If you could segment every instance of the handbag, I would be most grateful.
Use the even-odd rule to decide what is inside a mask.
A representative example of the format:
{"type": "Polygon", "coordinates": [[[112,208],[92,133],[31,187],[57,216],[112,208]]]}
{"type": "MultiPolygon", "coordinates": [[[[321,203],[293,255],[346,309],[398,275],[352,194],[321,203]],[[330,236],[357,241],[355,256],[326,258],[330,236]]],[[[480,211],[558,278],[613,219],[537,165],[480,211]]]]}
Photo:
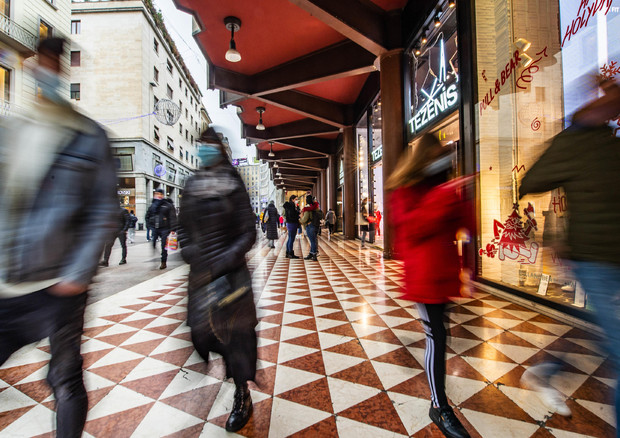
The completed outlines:
{"type": "Polygon", "coordinates": [[[178,241],[177,236],[175,232],[172,232],[168,235],[165,248],[170,251],[174,251],[178,249],[178,241]]]}
{"type": "Polygon", "coordinates": [[[198,290],[192,300],[196,307],[196,311],[200,314],[199,318],[208,322],[209,327],[219,342],[226,345],[231,341],[233,330],[239,322],[239,317],[248,313],[242,304],[244,298],[249,306],[254,306],[251,283],[251,277],[248,270],[244,267],[224,275],[220,276],[198,290]]]}

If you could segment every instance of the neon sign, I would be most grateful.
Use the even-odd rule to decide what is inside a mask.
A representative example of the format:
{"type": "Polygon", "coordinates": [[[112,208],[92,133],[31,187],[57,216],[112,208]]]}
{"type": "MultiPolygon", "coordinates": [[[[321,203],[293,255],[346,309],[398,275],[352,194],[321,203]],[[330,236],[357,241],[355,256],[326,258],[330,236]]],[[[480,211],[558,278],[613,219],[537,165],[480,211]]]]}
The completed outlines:
{"type": "Polygon", "coordinates": [[[415,133],[452,108],[457,104],[459,96],[458,89],[456,82],[458,82],[458,76],[455,82],[449,85],[445,83],[447,78],[446,69],[446,62],[444,42],[442,38],[439,42],[440,46],[440,55],[439,53],[440,63],[439,74],[434,80],[430,92],[423,89],[420,91],[426,97],[426,101],[409,122],[411,132],[415,133]]]}

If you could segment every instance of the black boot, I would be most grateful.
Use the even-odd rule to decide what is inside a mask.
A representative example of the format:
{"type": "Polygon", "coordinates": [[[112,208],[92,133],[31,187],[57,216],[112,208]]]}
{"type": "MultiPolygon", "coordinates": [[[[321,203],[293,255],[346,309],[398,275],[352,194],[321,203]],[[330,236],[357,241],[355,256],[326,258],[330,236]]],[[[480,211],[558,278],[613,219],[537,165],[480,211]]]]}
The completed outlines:
{"type": "Polygon", "coordinates": [[[313,253],[312,256],[311,260],[314,261],[318,261],[318,253],[313,253]]]}
{"type": "Polygon", "coordinates": [[[286,258],[290,259],[294,258],[293,257],[290,252],[287,251],[286,254],[286,258]]]}
{"type": "Polygon", "coordinates": [[[295,255],[292,251],[290,254],[290,258],[293,259],[299,259],[300,257],[295,255]]]}
{"type": "Polygon", "coordinates": [[[431,405],[429,415],[431,419],[438,427],[444,435],[449,438],[470,438],[469,434],[455,415],[451,407],[448,406],[437,408],[431,405]]]}
{"type": "Polygon", "coordinates": [[[313,258],[313,254],[311,253],[309,253],[305,258],[304,256],[304,260],[311,260],[313,258]]]}
{"type": "Polygon", "coordinates": [[[236,390],[234,394],[234,400],[232,410],[225,427],[226,431],[231,432],[235,432],[243,428],[250,418],[253,410],[253,407],[249,389],[247,383],[236,386],[236,390]]]}

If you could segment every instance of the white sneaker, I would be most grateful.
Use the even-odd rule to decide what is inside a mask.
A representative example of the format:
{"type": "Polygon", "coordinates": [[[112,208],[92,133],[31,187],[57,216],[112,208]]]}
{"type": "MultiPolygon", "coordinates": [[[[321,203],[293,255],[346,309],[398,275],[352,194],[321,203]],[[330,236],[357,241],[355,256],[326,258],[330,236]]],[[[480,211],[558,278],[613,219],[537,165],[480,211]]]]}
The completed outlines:
{"type": "Polygon", "coordinates": [[[527,388],[535,391],[544,405],[550,412],[554,412],[566,417],[571,416],[572,412],[566,403],[566,398],[557,390],[551,386],[544,383],[542,379],[535,374],[535,371],[530,368],[521,376],[521,383],[527,388]]]}

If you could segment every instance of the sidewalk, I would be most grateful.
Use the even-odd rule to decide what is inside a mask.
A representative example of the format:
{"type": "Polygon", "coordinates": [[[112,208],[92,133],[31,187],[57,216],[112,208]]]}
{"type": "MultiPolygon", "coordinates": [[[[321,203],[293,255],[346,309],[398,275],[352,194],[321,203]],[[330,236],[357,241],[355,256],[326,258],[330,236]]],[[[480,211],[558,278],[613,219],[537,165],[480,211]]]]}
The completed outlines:
{"type": "MultiPolygon", "coordinates": [[[[259,354],[257,384],[251,384],[254,407],[253,419],[237,434],[227,434],[223,428],[232,404],[234,384],[224,378],[223,360],[214,354],[207,366],[194,351],[185,322],[187,266],[182,265],[95,302],[88,307],[83,349],[85,374],[90,406],[85,437],[285,437],[370,437],[441,436],[428,417],[429,391],[423,370],[425,337],[412,304],[398,298],[399,262],[383,260],[378,250],[360,250],[357,242],[321,239],[319,262],[285,259],[285,234],[271,251],[262,238],[249,255],[258,310],[259,354]]],[[[461,299],[451,309],[449,318],[452,337],[448,349],[447,393],[459,416],[474,437],[614,437],[612,398],[613,377],[595,336],[485,293],[477,293],[473,299],[461,299]],[[567,397],[574,416],[569,419],[547,412],[534,393],[519,387],[519,378],[528,366],[550,358],[565,362],[567,372],[562,374],[556,385],[567,397]]],[[[53,436],[53,398],[44,381],[49,348],[46,341],[21,349],[0,370],[0,437],[53,436]]],[[[294,252],[299,256],[308,254],[308,242],[299,238],[294,252]]],[[[114,275],[112,264],[105,275],[114,275]]]]}

